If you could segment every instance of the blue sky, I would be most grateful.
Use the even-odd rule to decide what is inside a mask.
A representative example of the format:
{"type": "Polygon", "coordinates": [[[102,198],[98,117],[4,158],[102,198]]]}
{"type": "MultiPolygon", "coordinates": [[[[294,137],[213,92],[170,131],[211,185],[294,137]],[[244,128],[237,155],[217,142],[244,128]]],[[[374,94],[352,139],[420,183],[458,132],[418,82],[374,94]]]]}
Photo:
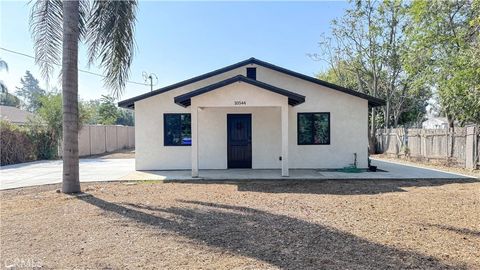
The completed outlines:
{"type": "MultiPolygon", "coordinates": [[[[158,88],[232,64],[250,57],[254,57],[308,75],[313,75],[325,68],[325,64],[311,60],[306,54],[318,52],[318,43],[321,33],[328,33],[331,20],[342,15],[349,3],[336,1],[322,2],[174,2],[140,1],[137,15],[136,36],[137,48],[131,71],[130,81],[143,82],[142,71],[154,73],[159,77],[158,84],[153,88],[158,88]]],[[[26,2],[1,0],[0,5],[1,28],[0,33],[0,46],[12,50],[33,55],[33,48],[28,25],[29,7],[26,2]]],[[[19,56],[0,50],[0,57],[9,63],[9,72],[0,72],[1,78],[12,92],[19,83],[20,78],[27,69],[42,81],[42,87],[51,88],[57,83],[56,76],[47,87],[32,59],[19,56]]],[[[109,90],[104,88],[101,78],[97,76],[79,73],[79,94],[82,99],[97,99],[103,94],[108,94],[109,90]]],[[[150,91],[148,86],[128,84],[121,100],[150,91]]],[[[88,69],[93,72],[102,73],[98,68],[86,66],[86,54],[82,45],[79,57],[79,68],[88,69]]]]}

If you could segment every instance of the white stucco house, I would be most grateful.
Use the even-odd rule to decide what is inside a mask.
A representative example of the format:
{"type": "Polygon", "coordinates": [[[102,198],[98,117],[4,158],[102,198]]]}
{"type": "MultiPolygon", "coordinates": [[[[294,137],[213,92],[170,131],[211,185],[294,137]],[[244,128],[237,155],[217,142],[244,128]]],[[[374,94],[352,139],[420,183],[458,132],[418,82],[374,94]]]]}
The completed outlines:
{"type": "Polygon", "coordinates": [[[251,57],[244,61],[168,86],[119,102],[119,106],[135,110],[135,118],[136,170],[191,170],[194,177],[199,176],[199,170],[206,169],[250,168],[257,169],[281,169],[281,176],[289,176],[289,169],[312,168],[340,168],[353,164],[355,155],[358,168],[368,168],[368,107],[380,106],[384,104],[383,100],[283,68],[251,57]]]}

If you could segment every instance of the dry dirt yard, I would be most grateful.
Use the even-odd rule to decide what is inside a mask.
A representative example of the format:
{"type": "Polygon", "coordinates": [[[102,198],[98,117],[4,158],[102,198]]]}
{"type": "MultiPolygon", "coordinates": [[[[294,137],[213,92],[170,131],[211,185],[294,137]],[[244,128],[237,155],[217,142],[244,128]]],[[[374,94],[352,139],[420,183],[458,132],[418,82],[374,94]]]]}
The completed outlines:
{"type": "Polygon", "coordinates": [[[458,181],[351,181],[328,181],[313,183],[255,183],[215,184],[155,183],[151,182],[84,184],[84,194],[72,196],[55,192],[56,186],[29,188],[1,192],[1,267],[26,267],[92,269],[375,269],[480,269],[480,182],[472,180],[458,181]]]}

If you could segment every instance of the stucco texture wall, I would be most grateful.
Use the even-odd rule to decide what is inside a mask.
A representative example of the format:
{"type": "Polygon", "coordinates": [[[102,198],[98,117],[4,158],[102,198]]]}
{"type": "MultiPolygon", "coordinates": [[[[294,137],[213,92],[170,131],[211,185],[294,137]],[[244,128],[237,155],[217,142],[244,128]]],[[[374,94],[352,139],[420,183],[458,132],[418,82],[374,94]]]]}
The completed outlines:
{"type": "Polygon", "coordinates": [[[190,107],[186,108],[179,106],[173,102],[174,97],[197,89],[242,73],[245,68],[240,68],[194,83],[136,102],[135,103],[135,120],[136,132],[135,136],[136,158],[136,170],[191,169],[191,147],[185,146],[163,146],[163,113],[190,113],[190,107]]]}
{"type": "MultiPolygon", "coordinates": [[[[340,168],[353,163],[353,154],[357,154],[358,167],[367,168],[368,138],[368,101],[325,87],[261,67],[257,67],[257,80],[306,96],[306,102],[295,107],[289,106],[289,168],[340,168]],[[297,112],[330,112],[331,130],[331,145],[297,145],[297,112]]],[[[231,113],[252,113],[252,168],[280,168],[281,164],[279,158],[281,151],[281,118],[279,102],[286,101],[286,97],[243,83],[237,83],[193,98],[191,105],[205,107],[199,111],[199,169],[226,169],[227,155],[226,114],[231,113]],[[235,99],[248,100],[246,107],[232,107],[235,99]],[[226,107],[212,108],[208,106],[221,106],[219,98],[223,98],[226,107]],[[263,105],[270,107],[249,107],[263,105]]],[[[191,146],[163,146],[163,113],[190,113],[191,107],[184,108],[173,102],[174,97],[240,74],[246,75],[246,66],[222,74],[136,102],[135,103],[135,120],[136,170],[158,170],[191,169],[191,146]]]]}
{"type": "Polygon", "coordinates": [[[287,90],[306,96],[305,103],[299,105],[294,107],[289,107],[289,124],[290,128],[289,141],[289,164],[290,168],[340,168],[348,165],[354,163],[354,153],[357,153],[357,166],[361,168],[368,168],[368,101],[351,95],[293,77],[262,67],[257,67],[257,79],[264,82],[281,87],[287,90]],[[297,145],[297,112],[330,112],[331,138],[330,145],[297,145]]]}
{"type": "Polygon", "coordinates": [[[192,108],[200,107],[198,114],[199,169],[227,169],[227,114],[244,113],[252,114],[252,168],[280,168],[280,163],[279,158],[281,154],[281,117],[280,110],[281,106],[288,106],[288,100],[285,96],[242,82],[238,82],[192,98],[192,108]],[[240,105],[233,107],[236,101],[243,101],[247,105],[240,105]]]}
{"type": "Polygon", "coordinates": [[[280,113],[280,108],[270,107],[272,108],[206,108],[199,111],[199,169],[227,169],[227,114],[235,114],[250,113],[252,116],[252,168],[280,168],[279,156],[281,155],[280,113]]]}

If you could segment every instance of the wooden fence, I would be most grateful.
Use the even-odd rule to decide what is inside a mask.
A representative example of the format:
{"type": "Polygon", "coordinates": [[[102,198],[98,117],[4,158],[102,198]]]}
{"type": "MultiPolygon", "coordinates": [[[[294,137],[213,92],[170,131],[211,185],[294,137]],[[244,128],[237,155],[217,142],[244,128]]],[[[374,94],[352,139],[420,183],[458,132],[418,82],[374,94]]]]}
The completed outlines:
{"type": "Polygon", "coordinates": [[[468,126],[463,128],[457,127],[453,131],[446,129],[407,129],[401,128],[385,130],[378,130],[376,135],[377,139],[377,152],[393,156],[407,156],[413,158],[428,160],[447,161],[456,166],[463,167],[470,169],[475,169],[479,166],[480,146],[480,141],[479,126],[468,126]]]}
{"type": "MultiPolygon", "coordinates": [[[[84,156],[95,155],[114,151],[122,149],[133,148],[135,147],[135,128],[131,126],[109,125],[84,125],[79,133],[79,155],[84,156]]],[[[59,157],[63,151],[59,148],[59,157]]]]}

